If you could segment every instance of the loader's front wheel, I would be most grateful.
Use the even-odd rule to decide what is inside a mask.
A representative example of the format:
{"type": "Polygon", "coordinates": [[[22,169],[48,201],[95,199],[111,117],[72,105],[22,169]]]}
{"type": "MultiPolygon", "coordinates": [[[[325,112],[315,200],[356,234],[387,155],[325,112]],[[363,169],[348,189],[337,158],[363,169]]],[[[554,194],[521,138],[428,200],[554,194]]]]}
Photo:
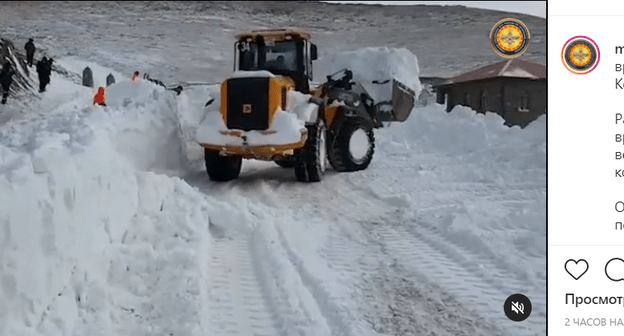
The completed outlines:
{"type": "Polygon", "coordinates": [[[319,182],[326,169],[327,155],[327,129],[322,119],[320,119],[316,124],[307,126],[308,134],[308,138],[305,146],[301,149],[295,151],[295,156],[294,169],[297,180],[301,182],[319,182]]]}
{"type": "Polygon", "coordinates": [[[221,156],[218,152],[207,149],[205,149],[205,166],[210,179],[213,181],[225,182],[238,178],[242,167],[242,157],[238,156],[221,156]]]}
{"type": "Polygon", "coordinates": [[[363,170],[367,168],[372,160],[374,152],[375,142],[373,128],[371,124],[362,118],[349,118],[344,121],[334,138],[329,147],[329,160],[332,166],[336,171],[343,172],[347,172],[363,170]]]}

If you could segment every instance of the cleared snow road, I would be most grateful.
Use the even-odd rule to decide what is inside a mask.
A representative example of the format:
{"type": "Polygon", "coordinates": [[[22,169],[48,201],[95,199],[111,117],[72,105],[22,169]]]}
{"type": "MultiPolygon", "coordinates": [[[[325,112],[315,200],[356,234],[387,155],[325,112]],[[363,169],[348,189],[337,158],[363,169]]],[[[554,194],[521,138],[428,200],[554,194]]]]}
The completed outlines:
{"type": "Polygon", "coordinates": [[[209,293],[207,303],[210,320],[210,335],[285,335],[277,331],[280,327],[275,299],[269,295],[269,290],[263,280],[266,270],[261,269],[258,260],[250,248],[252,243],[249,235],[233,239],[226,237],[219,237],[214,240],[210,253],[209,274],[206,286],[209,293]]]}
{"type": "MultiPolygon", "coordinates": [[[[399,198],[382,199],[365,183],[369,177],[362,173],[340,174],[329,172],[322,183],[305,185],[294,182],[293,171],[261,163],[246,161],[247,165],[239,180],[224,184],[210,183],[202,172],[186,180],[209,195],[226,192],[246,195],[254,202],[282,210],[285,218],[292,218],[288,223],[276,219],[271,228],[257,226],[255,235],[263,235],[266,230],[275,230],[278,241],[266,242],[268,251],[276,251],[275,246],[280,243],[305,287],[324,308],[326,323],[331,327],[332,335],[347,334],[371,328],[377,332],[390,334],[481,335],[502,335],[502,330],[514,330],[513,335],[534,335],[545,326],[538,323],[526,331],[527,325],[513,326],[502,313],[502,302],[510,295],[523,288],[523,284],[512,279],[501,281],[507,277],[508,271],[497,267],[493,262],[455,244],[431,227],[436,223],[425,223],[426,218],[414,218],[406,211],[407,203],[399,198]],[[505,326],[501,330],[494,325],[505,326]],[[310,250],[319,243],[315,251],[310,250]]],[[[496,197],[494,189],[474,184],[469,189],[473,191],[459,190],[447,200],[449,206],[453,198],[470,197],[496,197]]],[[[396,167],[383,166],[384,174],[395,175],[401,170],[400,163],[396,167]]],[[[378,166],[370,168],[370,175],[380,171],[378,166]]]]}

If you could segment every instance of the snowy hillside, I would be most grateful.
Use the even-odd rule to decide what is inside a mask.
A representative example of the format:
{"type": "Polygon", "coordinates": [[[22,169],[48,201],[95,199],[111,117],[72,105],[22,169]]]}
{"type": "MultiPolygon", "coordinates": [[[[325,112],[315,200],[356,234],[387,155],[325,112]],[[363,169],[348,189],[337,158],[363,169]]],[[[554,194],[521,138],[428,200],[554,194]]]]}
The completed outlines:
{"type": "Polygon", "coordinates": [[[546,61],[546,20],[532,16],[456,6],[390,6],[340,5],[309,1],[159,1],[155,2],[85,1],[79,3],[68,1],[45,2],[1,1],[0,6],[0,22],[6,22],[6,29],[0,33],[7,38],[25,41],[32,36],[41,48],[36,54],[37,59],[44,54],[74,56],[130,73],[136,70],[145,71],[167,83],[185,81],[213,81],[221,79],[231,71],[231,56],[234,33],[249,28],[267,28],[275,26],[298,26],[308,29],[319,48],[319,56],[329,52],[352,51],[367,47],[381,47],[406,48],[418,56],[421,73],[426,76],[451,77],[478,67],[499,61],[500,57],[492,50],[488,37],[492,26],[502,18],[513,17],[522,20],[531,31],[531,44],[523,58],[542,62],[546,61]]]}
{"type": "MultiPolygon", "coordinates": [[[[333,335],[532,336],[546,334],[546,116],[523,128],[503,126],[503,119],[492,113],[483,115],[461,106],[446,114],[444,106],[433,104],[415,108],[406,122],[377,130],[375,155],[369,169],[353,173],[328,172],[321,183],[297,183],[293,171],[268,162],[244,161],[240,179],[225,183],[210,182],[203,166],[203,152],[193,138],[205,114],[204,104],[212,98],[219,104],[219,85],[187,86],[180,95],[149,82],[128,80],[141,61],[179,79],[194,73],[208,73],[217,82],[230,68],[211,64],[199,70],[195,66],[199,54],[184,54],[174,47],[136,48],[133,59],[119,58],[118,34],[126,34],[128,43],[148,43],[138,32],[121,28],[138,22],[120,15],[118,32],[97,45],[97,50],[75,50],[76,40],[43,45],[53,51],[59,72],[53,73],[49,90],[37,97],[0,106],[0,336],[286,335],[319,336],[333,335]],[[111,72],[118,80],[107,92],[107,106],[92,106],[94,89],[78,86],[77,77],[87,65],[93,70],[96,86],[111,72]],[[503,301],[514,292],[529,296],[534,308],[526,322],[512,322],[503,314],[503,301]],[[184,59],[174,66],[161,62],[177,55],[184,59]]],[[[421,88],[418,77],[423,57],[403,48],[364,47],[323,53],[314,70],[316,81],[338,68],[351,67],[362,83],[390,76],[399,78],[418,92],[421,88]],[[393,60],[381,66],[380,54],[393,60]]],[[[215,50],[205,57],[229,59],[230,42],[226,51],[215,50]]],[[[239,24],[217,16],[206,19],[222,23],[222,29],[239,24]]],[[[210,39],[230,39],[233,32],[218,31],[210,39]]],[[[161,18],[168,25],[180,20],[172,14],[161,18]]],[[[185,22],[185,28],[204,29],[199,23],[185,22]]],[[[95,16],[89,16],[97,26],[104,23],[95,16]]],[[[115,1],[110,11],[122,11],[115,1]]],[[[70,23],[62,33],[70,35],[70,23]]]]}

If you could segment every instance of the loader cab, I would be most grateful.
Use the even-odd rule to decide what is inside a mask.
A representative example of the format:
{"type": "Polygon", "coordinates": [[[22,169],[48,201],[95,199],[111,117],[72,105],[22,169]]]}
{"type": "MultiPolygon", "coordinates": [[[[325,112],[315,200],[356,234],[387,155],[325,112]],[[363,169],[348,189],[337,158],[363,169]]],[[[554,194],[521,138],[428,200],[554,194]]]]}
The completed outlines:
{"type": "Polygon", "coordinates": [[[312,62],[317,59],[317,46],[310,42],[307,32],[300,30],[281,29],[279,30],[258,30],[238,35],[235,50],[234,71],[253,71],[266,70],[275,75],[291,77],[295,83],[295,90],[305,93],[309,93],[313,73],[312,68],[312,62]]]}

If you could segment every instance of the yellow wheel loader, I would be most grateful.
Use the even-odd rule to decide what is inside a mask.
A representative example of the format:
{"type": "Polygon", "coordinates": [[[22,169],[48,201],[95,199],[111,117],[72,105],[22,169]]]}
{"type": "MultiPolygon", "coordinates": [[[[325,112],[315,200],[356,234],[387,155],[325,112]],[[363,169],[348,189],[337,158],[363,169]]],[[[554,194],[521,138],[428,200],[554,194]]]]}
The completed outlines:
{"type": "Polygon", "coordinates": [[[369,166],[374,152],[374,128],[383,127],[382,122],[405,121],[413,108],[415,99],[414,91],[394,79],[375,83],[381,85],[392,85],[392,96],[388,101],[375,102],[362,86],[354,82],[352,71],[345,69],[327,77],[325,82],[319,85],[312,85],[312,64],[317,58],[317,46],[311,42],[309,33],[299,27],[269,30],[253,30],[236,35],[234,73],[221,84],[219,108],[207,103],[205,116],[197,132],[197,140],[205,152],[205,165],[210,179],[214,181],[229,181],[239,177],[243,159],[270,160],[283,167],[294,168],[296,179],[302,182],[320,182],[329,162],[335,171],[343,172],[363,170],[369,166]]]}

